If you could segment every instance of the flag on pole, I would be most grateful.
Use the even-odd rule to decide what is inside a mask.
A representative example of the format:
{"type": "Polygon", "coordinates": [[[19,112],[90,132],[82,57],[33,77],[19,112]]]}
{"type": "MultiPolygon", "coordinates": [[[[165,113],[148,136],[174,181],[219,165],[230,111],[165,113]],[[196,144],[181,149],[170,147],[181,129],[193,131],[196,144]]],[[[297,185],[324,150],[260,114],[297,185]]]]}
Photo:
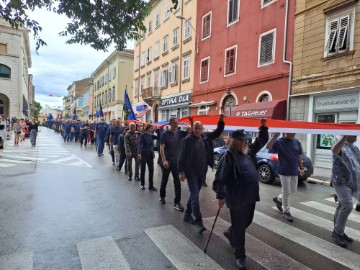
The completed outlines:
{"type": "Polygon", "coordinates": [[[124,95],[124,100],[123,109],[124,115],[123,120],[136,120],[136,118],[132,108],[128,94],[126,89],[125,88],[124,95]]]}
{"type": "Polygon", "coordinates": [[[99,117],[104,117],[104,115],[101,103],[100,101],[99,117]]]}
{"type": "Polygon", "coordinates": [[[77,120],[76,109],[76,104],[73,110],[73,115],[72,120],[77,120]]]}

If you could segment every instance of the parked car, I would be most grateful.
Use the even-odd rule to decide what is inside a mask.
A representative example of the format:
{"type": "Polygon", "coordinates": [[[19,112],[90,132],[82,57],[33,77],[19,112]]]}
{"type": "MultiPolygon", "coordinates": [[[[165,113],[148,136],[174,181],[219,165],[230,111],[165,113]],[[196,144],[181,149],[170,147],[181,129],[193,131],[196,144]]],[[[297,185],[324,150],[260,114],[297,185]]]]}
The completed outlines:
{"type": "MultiPolygon", "coordinates": [[[[264,147],[256,155],[257,164],[257,168],[261,182],[268,184],[272,183],[278,175],[277,176],[276,170],[278,163],[278,155],[275,153],[273,153],[264,147]]],[[[304,154],[302,156],[304,169],[305,173],[303,176],[298,175],[299,182],[305,181],[309,177],[313,174],[313,166],[312,162],[309,157],[304,154]]],[[[221,156],[226,152],[227,148],[226,146],[214,148],[214,166],[217,170],[221,156]]]]}

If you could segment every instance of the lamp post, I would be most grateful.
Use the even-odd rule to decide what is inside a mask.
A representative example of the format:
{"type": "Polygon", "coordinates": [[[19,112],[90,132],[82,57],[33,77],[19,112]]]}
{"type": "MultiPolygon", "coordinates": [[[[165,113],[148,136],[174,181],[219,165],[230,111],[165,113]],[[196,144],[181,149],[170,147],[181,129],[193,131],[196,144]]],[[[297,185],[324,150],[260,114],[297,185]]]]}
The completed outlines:
{"type": "Polygon", "coordinates": [[[188,22],[191,27],[194,31],[196,35],[197,39],[196,37],[196,54],[200,53],[199,52],[199,35],[198,33],[191,23],[189,19],[187,19],[183,16],[182,15],[178,15],[175,17],[181,20],[185,20],[185,22],[188,22]]]}

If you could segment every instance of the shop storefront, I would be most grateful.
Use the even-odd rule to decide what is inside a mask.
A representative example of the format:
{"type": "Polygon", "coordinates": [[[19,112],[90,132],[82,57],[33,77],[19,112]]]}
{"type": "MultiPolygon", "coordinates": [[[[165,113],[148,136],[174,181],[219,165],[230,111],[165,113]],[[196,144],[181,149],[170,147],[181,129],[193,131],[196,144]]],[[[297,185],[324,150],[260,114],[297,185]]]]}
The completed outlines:
{"type": "Polygon", "coordinates": [[[161,115],[161,121],[165,121],[173,117],[178,118],[187,117],[190,113],[189,105],[191,100],[191,93],[182,93],[182,94],[163,97],[161,99],[161,103],[158,109],[161,115]]]}

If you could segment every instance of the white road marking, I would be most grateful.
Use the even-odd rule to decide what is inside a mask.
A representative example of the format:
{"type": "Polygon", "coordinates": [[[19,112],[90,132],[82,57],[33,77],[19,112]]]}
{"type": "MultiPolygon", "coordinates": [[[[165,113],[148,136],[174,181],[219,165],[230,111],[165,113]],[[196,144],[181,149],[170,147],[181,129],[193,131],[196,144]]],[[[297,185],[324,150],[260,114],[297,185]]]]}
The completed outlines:
{"type": "Polygon", "coordinates": [[[77,243],[77,247],[79,254],[82,267],[83,270],[126,270],[131,269],[123,254],[112,237],[106,237],[88,240],[77,243]]]}
{"type": "Polygon", "coordinates": [[[197,269],[204,269],[208,270],[217,269],[224,269],[219,265],[205,253],[192,242],[188,239],[181,233],[171,225],[162,226],[148,229],[145,230],[145,232],[152,240],[165,256],[173,263],[176,268],[180,270],[197,269]]]}
{"type": "Polygon", "coordinates": [[[77,158],[76,156],[72,155],[69,157],[63,158],[47,162],[50,163],[60,163],[66,161],[72,160],[77,158]]]}

